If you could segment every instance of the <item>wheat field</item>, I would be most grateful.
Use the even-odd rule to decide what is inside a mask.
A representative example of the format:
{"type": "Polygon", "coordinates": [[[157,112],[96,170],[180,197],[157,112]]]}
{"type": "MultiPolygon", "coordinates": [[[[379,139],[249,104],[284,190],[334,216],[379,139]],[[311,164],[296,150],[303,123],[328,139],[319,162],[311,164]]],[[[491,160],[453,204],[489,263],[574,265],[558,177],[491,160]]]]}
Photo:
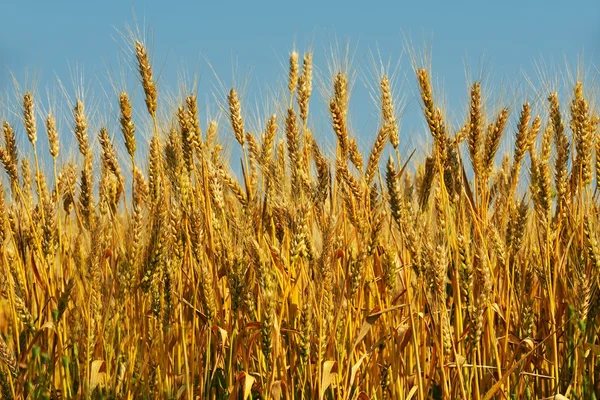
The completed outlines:
{"type": "Polygon", "coordinates": [[[401,145],[399,109],[390,76],[383,74],[376,84],[380,120],[377,133],[360,132],[360,139],[373,144],[367,152],[359,151],[358,134],[349,128],[349,75],[336,70],[328,80],[326,131],[317,132],[309,113],[314,78],[312,53],[291,52],[285,94],[260,131],[249,131],[246,110],[235,86],[223,95],[222,117],[201,124],[197,94],[191,91],[165,110],[145,44],[135,40],[131,47],[145,101],[144,116],[136,112],[128,91],[115,97],[114,124],[93,128],[87,125],[94,106],[77,96],[67,105],[71,121],[60,129],[55,114],[43,112],[36,92],[23,91],[2,126],[1,162],[4,170],[0,210],[0,391],[3,399],[386,399],[595,399],[600,393],[598,190],[600,170],[599,116],[592,90],[576,79],[570,87],[539,92],[531,101],[492,111],[479,80],[471,82],[463,123],[451,124],[433,91],[430,68],[414,64],[421,110],[432,139],[422,158],[401,145]],[[231,132],[242,163],[228,157],[221,132],[231,132]],[[73,136],[80,154],[65,163],[62,143],[73,136]],[[334,149],[321,148],[316,138],[331,135],[334,149]],[[500,143],[508,137],[512,148],[499,155],[500,143]],[[140,127],[148,131],[149,147],[140,142],[140,127]],[[38,153],[40,141],[48,141],[49,155],[38,153]]]}

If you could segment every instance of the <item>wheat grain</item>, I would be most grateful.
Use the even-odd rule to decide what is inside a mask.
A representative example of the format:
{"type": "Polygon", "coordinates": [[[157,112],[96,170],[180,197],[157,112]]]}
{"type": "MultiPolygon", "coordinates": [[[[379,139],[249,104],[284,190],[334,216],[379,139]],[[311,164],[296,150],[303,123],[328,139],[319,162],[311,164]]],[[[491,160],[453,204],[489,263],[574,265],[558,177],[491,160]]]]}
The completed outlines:
{"type": "Polygon", "coordinates": [[[136,40],[135,43],[135,51],[138,64],[138,68],[142,83],[145,95],[145,100],[148,112],[154,118],[156,117],[157,103],[157,92],[156,85],[153,79],[152,69],[146,49],[142,43],[136,40]]]}
{"type": "Polygon", "coordinates": [[[132,107],[128,96],[126,92],[122,92],[119,96],[119,100],[121,116],[120,118],[121,130],[123,134],[126,148],[127,151],[132,160],[133,160],[136,149],[135,128],[132,118],[132,107]]]}
{"type": "Polygon", "coordinates": [[[312,53],[308,52],[310,53],[306,53],[303,59],[303,69],[301,74],[298,80],[297,95],[298,99],[298,104],[300,111],[300,117],[305,123],[308,117],[308,111],[309,101],[312,91],[312,53]]]}
{"type": "Polygon", "coordinates": [[[230,121],[233,129],[234,135],[239,144],[243,147],[245,142],[245,133],[244,122],[241,115],[241,107],[238,96],[237,92],[232,88],[229,93],[228,99],[230,112],[230,121]]]}

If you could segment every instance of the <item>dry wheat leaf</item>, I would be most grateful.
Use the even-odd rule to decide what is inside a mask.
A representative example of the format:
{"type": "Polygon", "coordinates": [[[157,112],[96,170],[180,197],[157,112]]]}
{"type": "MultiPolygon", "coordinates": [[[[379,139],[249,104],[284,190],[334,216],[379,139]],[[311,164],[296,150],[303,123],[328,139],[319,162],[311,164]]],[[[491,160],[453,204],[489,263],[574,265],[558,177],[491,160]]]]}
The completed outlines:
{"type": "Polygon", "coordinates": [[[237,399],[241,388],[242,392],[242,399],[245,400],[251,397],[252,388],[256,380],[254,377],[248,374],[244,371],[240,371],[236,377],[236,384],[237,390],[233,390],[229,398],[232,400],[237,399]]]}
{"type": "Polygon", "coordinates": [[[356,347],[369,331],[380,316],[388,312],[396,310],[404,307],[404,305],[398,305],[382,310],[377,307],[373,309],[369,315],[367,316],[366,320],[361,327],[353,346],[356,347]]]}
{"type": "Polygon", "coordinates": [[[104,372],[100,372],[104,364],[104,360],[94,360],[91,365],[90,380],[90,390],[93,391],[97,387],[103,383],[106,373],[104,372]]]}
{"type": "Polygon", "coordinates": [[[281,399],[283,395],[283,389],[285,388],[285,384],[282,380],[277,380],[272,383],[271,388],[271,397],[274,399],[281,399]]]}
{"type": "Polygon", "coordinates": [[[417,392],[418,388],[418,386],[416,385],[412,387],[408,394],[406,398],[406,400],[408,400],[412,399],[417,392]]]}
{"type": "Polygon", "coordinates": [[[322,380],[319,397],[322,400],[325,393],[333,381],[334,378],[338,371],[337,362],[335,361],[325,361],[323,364],[323,369],[322,380]]]}

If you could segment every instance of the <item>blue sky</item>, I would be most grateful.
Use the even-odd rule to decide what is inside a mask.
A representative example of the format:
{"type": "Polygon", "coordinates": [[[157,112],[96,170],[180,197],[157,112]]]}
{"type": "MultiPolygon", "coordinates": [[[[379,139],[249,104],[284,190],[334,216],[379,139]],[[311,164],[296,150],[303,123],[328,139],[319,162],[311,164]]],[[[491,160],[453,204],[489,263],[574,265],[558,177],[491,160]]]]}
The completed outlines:
{"type": "MultiPolygon", "coordinates": [[[[265,87],[274,87],[285,79],[288,52],[295,46],[300,52],[313,47],[316,66],[321,70],[320,79],[327,83],[327,66],[329,49],[335,40],[342,46],[348,41],[353,52],[357,76],[352,103],[352,125],[363,146],[370,146],[376,132],[377,111],[369,96],[368,85],[373,84],[372,54],[378,52],[384,61],[390,60],[393,66],[402,54],[405,41],[409,39],[419,51],[431,46],[433,74],[447,101],[448,115],[458,121],[462,118],[467,91],[465,64],[473,77],[479,76],[481,71],[488,77],[488,87],[502,87],[506,102],[514,102],[508,94],[528,92],[524,75],[537,78],[536,65],[543,64],[551,77],[567,63],[573,68],[582,54],[588,69],[600,62],[600,1],[565,2],[552,1],[440,2],[304,1],[298,2],[269,1],[212,2],[188,1],[165,2],[153,1],[13,1],[1,0],[2,22],[0,26],[0,90],[4,96],[13,92],[10,70],[22,86],[33,86],[41,94],[60,78],[69,90],[76,70],[81,71],[90,95],[99,103],[116,101],[113,92],[104,93],[118,71],[124,70],[128,88],[135,87],[135,76],[122,61],[124,40],[119,33],[136,24],[150,34],[154,65],[159,77],[159,89],[178,86],[181,76],[199,75],[198,91],[202,109],[216,109],[211,94],[216,81],[207,59],[227,88],[236,81],[249,81],[243,99],[249,110],[264,105],[265,87]]],[[[412,144],[415,135],[425,135],[423,122],[417,115],[419,108],[415,98],[414,79],[406,53],[398,69],[399,95],[406,98],[407,106],[402,135],[412,144]]],[[[326,113],[315,112],[313,124],[317,127],[327,127],[326,113]]]]}

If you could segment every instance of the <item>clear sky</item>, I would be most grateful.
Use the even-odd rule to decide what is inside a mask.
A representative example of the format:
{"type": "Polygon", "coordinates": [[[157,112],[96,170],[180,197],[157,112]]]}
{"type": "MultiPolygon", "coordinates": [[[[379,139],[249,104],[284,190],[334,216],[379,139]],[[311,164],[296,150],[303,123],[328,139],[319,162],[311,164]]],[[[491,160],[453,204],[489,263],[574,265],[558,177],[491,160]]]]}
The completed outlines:
{"type": "MultiPolygon", "coordinates": [[[[37,91],[42,93],[55,82],[57,75],[71,90],[75,66],[79,66],[89,91],[99,102],[108,101],[103,92],[107,85],[107,75],[124,70],[129,81],[134,82],[135,76],[123,62],[123,39],[118,32],[136,24],[151,34],[154,64],[159,76],[159,87],[177,87],[182,74],[200,76],[199,97],[205,103],[215,85],[215,77],[207,63],[207,59],[227,88],[235,80],[250,78],[244,101],[250,106],[260,104],[266,85],[273,87],[285,80],[287,57],[294,45],[300,52],[313,46],[316,66],[322,71],[320,79],[325,81],[330,44],[336,39],[342,46],[348,39],[358,72],[354,89],[353,126],[363,144],[369,147],[374,137],[377,112],[364,84],[372,84],[371,54],[379,51],[383,60],[395,63],[401,55],[407,38],[419,49],[431,46],[433,73],[447,100],[449,113],[458,120],[462,118],[467,90],[465,67],[476,77],[481,70],[488,76],[490,88],[499,84],[518,92],[526,82],[523,76],[537,77],[536,65],[545,64],[563,69],[566,60],[573,68],[583,53],[588,69],[600,62],[600,1],[490,1],[482,2],[448,1],[375,2],[366,0],[339,2],[305,0],[297,2],[277,1],[131,1],[124,0],[84,1],[16,1],[1,0],[2,20],[0,24],[0,89],[5,95],[12,92],[11,70],[21,85],[31,85],[34,76],[37,91]]],[[[414,130],[423,130],[423,123],[410,115],[419,110],[414,91],[414,77],[406,54],[398,71],[399,81],[404,82],[399,95],[407,99],[403,136],[411,136],[414,130]]],[[[327,122],[323,115],[314,115],[316,125],[327,122]]]]}

